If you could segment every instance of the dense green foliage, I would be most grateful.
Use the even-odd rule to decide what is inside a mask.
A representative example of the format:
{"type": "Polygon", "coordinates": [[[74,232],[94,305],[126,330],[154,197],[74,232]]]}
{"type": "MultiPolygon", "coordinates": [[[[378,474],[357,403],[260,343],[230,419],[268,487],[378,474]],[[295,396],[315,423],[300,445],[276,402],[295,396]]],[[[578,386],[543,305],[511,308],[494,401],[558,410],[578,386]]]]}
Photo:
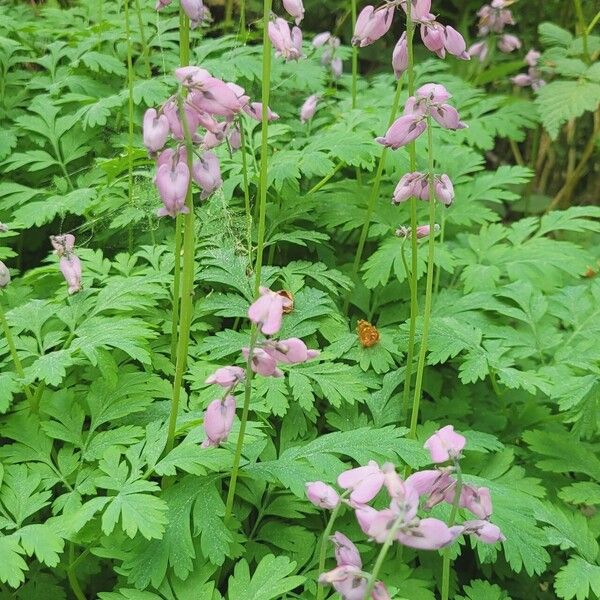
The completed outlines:
{"type": "MultiPolygon", "coordinates": [[[[172,392],[171,332],[174,255],[174,222],[155,218],[160,201],[152,181],[155,166],[142,144],[140,127],[145,109],[163,103],[175,86],[179,32],[177,10],[158,13],[144,0],[139,15],[131,4],[135,77],[129,90],[122,2],[82,0],[69,7],[2,4],[0,12],[0,219],[10,229],[0,235],[0,258],[12,269],[13,281],[0,296],[24,371],[21,377],[4,334],[0,338],[0,598],[34,599],[97,598],[104,600],[267,600],[315,597],[319,541],[326,521],[305,496],[306,481],[333,481],[347,465],[374,460],[419,468],[430,462],[421,444],[440,424],[453,423],[469,440],[464,461],[470,480],[492,489],[495,520],[508,539],[498,547],[467,541],[454,548],[453,597],[462,600],[586,599],[600,597],[600,459],[600,282],[598,278],[600,207],[586,200],[598,143],[591,128],[600,99],[599,36],[589,34],[586,51],[573,27],[541,22],[538,38],[552,72],[538,94],[512,89],[506,78],[524,68],[521,58],[504,58],[484,67],[423,56],[416,66],[417,86],[434,80],[446,86],[469,129],[452,132],[435,129],[435,171],[449,174],[457,193],[453,206],[436,208],[442,228],[436,246],[433,302],[418,439],[409,439],[402,397],[408,340],[410,291],[402,256],[411,263],[411,245],[393,232],[410,221],[409,204],[391,205],[392,190],[409,166],[406,150],[388,153],[358,281],[352,281],[351,269],[381,148],[372,140],[386,130],[395,84],[386,62],[358,80],[358,108],[352,109],[350,73],[335,83],[305,40],[306,58],[296,63],[273,62],[270,105],[282,118],[269,126],[268,206],[262,284],[292,293],[295,310],[284,318],[282,337],[299,337],[322,352],[317,360],[284,369],[284,378],[254,378],[233,520],[225,524],[225,499],[240,421],[236,420],[230,440],[218,448],[201,448],[203,411],[216,392],[203,381],[218,365],[238,363],[251,331],[245,317],[254,296],[250,247],[257,243],[256,221],[248,239],[241,154],[219,146],[224,185],[196,209],[196,272],[190,349],[175,448],[164,454],[172,392]],[[578,179],[549,212],[544,212],[565,182],[541,177],[534,140],[547,150],[576,121],[581,129],[570,146],[576,163],[592,146],[578,179]],[[47,239],[59,232],[75,232],[83,268],[83,291],[69,297],[47,239]],[[380,331],[379,344],[363,348],[355,332],[357,319],[370,320],[380,331]],[[313,92],[324,98],[310,126],[299,123],[299,106],[313,92]],[[130,121],[136,127],[132,146],[127,132],[130,121]]],[[[233,34],[198,28],[192,35],[192,62],[260,97],[262,46],[256,42],[262,26],[253,20],[248,44],[233,34]]],[[[396,599],[436,600],[440,555],[397,548],[379,573],[396,599]]],[[[261,125],[246,118],[251,203],[258,204],[261,125]]],[[[341,512],[339,527],[364,540],[350,510],[341,512]]],[[[428,249],[426,239],[418,247],[418,275],[423,288],[428,249]]],[[[427,170],[426,138],[416,143],[417,170],[427,170]]],[[[365,564],[375,560],[377,546],[359,543],[365,564]]],[[[428,204],[419,202],[419,223],[427,220],[428,204]]],[[[557,143],[556,165],[570,161],[557,143]]],[[[348,65],[352,49],[342,45],[340,54],[348,65]]]]}

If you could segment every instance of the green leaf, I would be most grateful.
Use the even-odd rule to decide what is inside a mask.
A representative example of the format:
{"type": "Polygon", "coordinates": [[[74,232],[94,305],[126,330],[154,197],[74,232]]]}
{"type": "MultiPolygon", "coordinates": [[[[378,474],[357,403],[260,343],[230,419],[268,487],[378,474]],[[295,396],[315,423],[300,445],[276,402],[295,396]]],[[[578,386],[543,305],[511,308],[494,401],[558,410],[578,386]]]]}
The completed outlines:
{"type": "Polygon", "coordinates": [[[557,45],[567,47],[570,45],[573,40],[573,35],[568,31],[550,22],[544,22],[538,25],[538,30],[540,37],[540,41],[545,45],[557,45]]]}
{"type": "Polygon", "coordinates": [[[567,564],[561,568],[556,577],[555,584],[555,590],[558,597],[564,600],[570,600],[575,597],[578,600],[587,600],[593,591],[596,596],[600,596],[600,566],[590,563],[582,558],[577,556],[569,560],[567,564]]]}
{"type": "Polygon", "coordinates": [[[0,373],[0,413],[6,413],[10,406],[14,394],[18,393],[22,386],[18,382],[16,374],[9,372],[0,373]]]}
{"type": "Polygon", "coordinates": [[[8,583],[11,587],[16,588],[25,581],[25,571],[29,568],[21,555],[25,553],[24,549],[19,545],[17,536],[14,534],[9,536],[5,535],[0,537],[0,582],[4,583],[8,583]]]}
{"type": "Polygon", "coordinates": [[[487,581],[481,580],[475,580],[470,582],[470,584],[464,587],[463,590],[466,594],[466,596],[457,596],[455,600],[511,600],[510,596],[498,586],[487,581]]]}
{"type": "Polygon", "coordinates": [[[228,600],[273,600],[281,596],[304,583],[305,577],[296,575],[290,576],[297,566],[285,556],[276,557],[272,555],[266,555],[260,562],[251,576],[248,564],[245,560],[241,560],[236,563],[233,575],[229,578],[228,589],[228,600]]]}
{"type": "Polygon", "coordinates": [[[60,555],[64,549],[64,539],[57,534],[49,524],[32,524],[22,528],[18,532],[22,546],[26,553],[30,556],[34,554],[39,561],[51,567],[55,567],[60,562],[60,555]]]}

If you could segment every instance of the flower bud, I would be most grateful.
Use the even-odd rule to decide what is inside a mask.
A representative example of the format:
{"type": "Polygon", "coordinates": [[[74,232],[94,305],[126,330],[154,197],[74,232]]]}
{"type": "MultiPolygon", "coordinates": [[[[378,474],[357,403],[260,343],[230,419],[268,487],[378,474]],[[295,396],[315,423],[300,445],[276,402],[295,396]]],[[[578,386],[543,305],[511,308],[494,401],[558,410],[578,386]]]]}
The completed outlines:
{"type": "Polygon", "coordinates": [[[518,37],[510,34],[505,34],[500,37],[498,43],[498,47],[502,53],[510,53],[520,48],[522,44],[518,37]]]}
{"type": "Polygon", "coordinates": [[[331,510],[337,507],[340,503],[340,497],[336,490],[323,482],[317,481],[319,482],[310,482],[306,483],[306,491],[307,497],[311,503],[320,508],[331,510]]]}
{"type": "Polygon", "coordinates": [[[302,0],[283,0],[283,5],[288,14],[295,19],[296,25],[299,25],[303,19],[305,11],[302,0]]]}
{"type": "Polygon", "coordinates": [[[205,380],[205,383],[218,385],[224,388],[230,388],[239,382],[244,380],[245,376],[245,371],[241,367],[233,366],[226,366],[218,369],[205,380]]]}
{"type": "Polygon", "coordinates": [[[215,447],[227,439],[231,430],[235,416],[236,408],[236,401],[233,396],[229,395],[223,400],[217,399],[211,402],[204,413],[204,427],[206,438],[202,444],[204,448],[211,447],[215,447]]]}
{"type": "Polygon", "coordinates": [[[425,443],[423,447],[430,451],[431,458],[434,463],[441,463],[458,459],[462,451],[466,444],[466,439],[461,435],[454,431],[453,425],[447,425],[430,436],[425,443]]]}
{"type": "Polygon", "coordinates": [[[310,95],[306,100],[302,106],[300,112],[300,119],[303,124],[312,119],[317,109],[319,99],[319,95],[310,95]]]}
{"type": "Polygon", "coordinates": [[[207,16],[207,8],[203,4],[202,0],[180,0],[181,7],[190,20],[191,27],[194,28],[204,20],[207,16]]]}
{"type": "Polygon", "coordinates": [[[408,53],[406,32],[404,32],[398,41],[393,51],[392,60],[392,64],[396,79],[399,79],[403,73],[408,69],[408,53]]]}
{"type": "Polygon", "coordinates": [[[0,289],[3,289],[7,287],[11,281],[10,273],[8,267],[0,260],[0,289]]]}
{"type": "Polygon", "coordinates": [[[154,108],[150,108],[145,112],[143,122],[143,138],[144,144],[150,153],[154,153],[160,150],[164,147],[170,131],[169,122],[167,118],[164,114],[158,115],[154,108]]]}

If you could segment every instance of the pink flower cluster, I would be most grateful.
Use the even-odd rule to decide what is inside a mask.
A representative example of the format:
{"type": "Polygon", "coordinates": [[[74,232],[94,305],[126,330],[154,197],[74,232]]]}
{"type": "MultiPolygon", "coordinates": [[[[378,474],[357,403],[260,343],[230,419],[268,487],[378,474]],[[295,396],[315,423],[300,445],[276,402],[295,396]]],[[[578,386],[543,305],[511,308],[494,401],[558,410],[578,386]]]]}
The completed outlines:
{"type": "MultiPolygon", "coordinates": [[[[343,472],[337,479],[338,486],[345,491],[342,497],[332,486],[322,482],[306,483],[307,498],[316,506],[331,510],[343,502],[353,510],[359,526],[369,539],[382,544],[390,538],[408,547],[424,550],[436,550],[452,544],[460,535],[471,535],[483,542],[491,544],[506,540],[500,529],[489,521],[492,514],[491,494],[488,488],[460,484],[453,474],[458,471],[462,451],[467,443],[465,438],[448,425],[434,433],[425,443],[433,462],[440,465],[452,464],[414,473],[404,480],[399,476],[392,464],[386,463],[381,467],[375,462],[343,472]],[[442,501],[470,511],[475,518],[466,520],[459,525],[449,524],[436,518],[419,516],[420,511],[427,512],[442,501]],[[389,506],[379,511],[369,504],[384,488],[389,498],[389,506]]],[[[331,540],[335,543],[337,568],[320,576],[320,582],[332,584],[344,598],[362,600],[367,588],[369,575],[362,570],[362,563],[354,545],[344,535],[336,533],[331,540]]],[[[385,598],[390,596],[373,594],[372,598],[385,598]]],[[[383,595],[386,588],[379,586],[383,595]]]]}
{"type": "Polygon", "coordinates": [[[538,63],[541,56],[540,52],[539,52],[534,49],[530,49],[524,59],[529,68],[527,74],[523,73],[517,75],[511,78],[511,80],[517,87],[531,87],[534,91],[537,90],[546,84],[542,77],[541,73],[538,67],[538,63]]]}
{"type": "MultiPolygon", "coordinates": [[[[414,197],[428,202],[430,198],[429,189],[429,175],[419,172],[412,172],[404,175],[398,183],[393,196],[393,203],[398,204],[404,202],[410,198],[414,197]]],[[[454,188],[452,183],[447,174],[433,175],[433,184],[434,198],[446,206],[450,206],[454,198],[454,188]]]]}
{"type": "Polygon", "coordinates": [[[62,273],[68,286],[68,293],[71,295],[81,291],[82,287],[81,281],[82,269],[80,259],[74,254],[75,238],[72,234],[63,234],[65,235],[50,236],[51,245],[53,246],[55,254],[60,257],[59,267],[62,273]]]}
{"type": "Polygon", "coordinates": [[[427,125],[426,120],[429,115],[444,128],[453,130],[467,128],[466,124],[461,121],[457,110],[446,102],[452,97],[444,86],[431,83],[420,87],[413,96],[409,97],[405,105],[403,115],[396,120],[388,130],[384,136],[376,138],[376,142],[393,149],[397,149],[413,141],[426,131],[427,125]]]}
{"type": "MultiPolygon", "coordinates": [[[[193,66],[177,68],[175,74],[179,82],[188,92],[184,100],[174,95],[157,110],[151,107],[144,115],[143,132],[144,143],[150,154],[156,158],[157,169],[155,183],[164,206],[158,211],[158,215],[175,217],[188,212],[185,202],[191,178],[200,187],[202,200],[206,198],[222,185],[219,159],[212,150],[226,140],[233,150],[240,148],[240,131],[236,118],[242,111],[259,122],[262,118],[263,108],[261,102],[251,102],[244,89],[236,84],[213,77],[204,69],[193,66]],[[190,172],[185,144],[186,128],[200,157],[193,161],[190,172]],[[175,148],[164,148],[170,135],[176,143],[175,148]],[[203,136],[199,132],[199,127],[204,130],[203,136]]],[[[269,121],[279,119],[278,115],[267,107],[269,121]]]]}
{"type": "Polygon", "coordinates": [[[478,36],[482,39],[469,47],[468,52],[469,56],[479,58],[480,62],[484,62],[489,54],[490,46],[489,36],[494,35],[501,34],[497,40],[497,46],[500,51],[504,53],[511,53],[521,47],[521,41],[515,35],[503,33],[504,29],[506,25],[514,25],[515,23],[512,13],[507,7],[515,0],[492,0],[492,2],[481,7],[478,12],[479,20],[478,36]]]}
{"type": "Polygon", "coordinates": [[[341,58],[335,54],[340,46],[341,42],[339,38],[327,31],[316,35],[313,40],[312,44],[314,48],[318,48],[325,47],[325,48],[321,57],[321,64],[329,67],[331,73],[334,78],[337,79],[343,74],[343,63],[341,58]]]}
{"type": "MultiPolygon", "coordinates": [[[[181,7],[190,20],[191,27],[194,28],[203,23],[209,21],[211,17],[209,9],[204,5],[202,0],[180,0],[181,7]]],[[[172,0],[157,0],[155,10],[160,11],[171,4],[172,0]]]]}
{"type": "MultiPolygon", "coordinates": [[[[267,338],[253,347],[242,349],[242,354],[254,373],[267,377],[283,377],[283,372],[278,368],[278,364],[298,364],[306,362],[320,354],[317,350],[308,349],[305,343],[298,338],[279,340],[272,339],[281,329],[284,311],[291,307],[291,301],[283,295],[262,286],[259,298],[249,307],[248,317],[267,338]]],[[[236,401],[233,392],[236,386],[245,379],[245,370],[237,366],[226,366],[218,369],[206,379],[205,383],[217,385],[225,389],[224,396],[211,402],[205,412],[204,419],[205,439],[202,447],[217,446],[228,438],[234,420],[236,409],[236,401]]]]}

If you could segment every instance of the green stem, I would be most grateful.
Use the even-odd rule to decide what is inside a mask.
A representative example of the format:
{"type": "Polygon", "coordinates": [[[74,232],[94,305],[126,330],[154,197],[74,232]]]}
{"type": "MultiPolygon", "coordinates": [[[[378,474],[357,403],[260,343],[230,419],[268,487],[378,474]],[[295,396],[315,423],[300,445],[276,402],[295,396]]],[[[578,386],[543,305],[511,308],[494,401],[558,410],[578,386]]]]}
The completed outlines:
{"type": "Polygon", "coordinates": [[[232,21],[233,11],[233,0],[226,0],[225,10],[224,17],[224,23],[226,26],[230,25],[232,21]]]}
{"type": "Polygon", "coordinates": [[[246,224],[246,230],[248,253],[248,264],[252,265],[252,217],[250,201],[249,181],[248,172],[248,168],[246,152],[245,129],[243,119],[240,118],[239,124],[241,145],[242,163],[242,169],[244,193],[246,224]]]}
{"type": "MultiPolygon", "coordinates": [[[[358,47],[353,44],[352,53],[352,85],[351,89],[352,99],[352,109],[355,109],[357,105],[357,93],[358,71],[358,47]]],[[[357,18],[357,0],[351,0],[352,28],[353,33],[354,31],[357,18]]]]}
{"type": "MultiPolygon", "coordinates": [[[[21,362],[17,352],[13,336],[6,318],[2,304],[0,302],[0,324],[2,327],[9,351],[14,365],[15,371],[21,379],[25,379],[25,373],[21,362]]],[[[37,406],[31,393],[28,386],[24,385],[23,389],[26,397],[30,405],[32,412],[37,412],[37,406]]]]}
{"type": "Polygon", "coordinates": [[[597,14],[596,14],[587,28],[586,32],[588,36],[590,35],[593,30],[600,20],[600,12],[599,10],[597,14]]]}
{"type": "Polygon", "coordinates": [[[581,0],[574,0],[575,9],[579,25],[581,32],[583,47],[583,53],[586,60],[589,61],[590,59],[588,37],[588,29],[586,24],[581,2],[581,0]]]}
{"type": "Polygon", "coordinates": [[[429,224],[430,228],[427,269],[425,304],[423,318],[423,327],[415,382],[409,438],[415,438],[418,419],[422,388],[431,312],[434,265],[435,241],[435,201],[433,185],[434,172],[433,147],[433,139],[431,117],[427,116],[428,141],[429,195],[429,224]]]}
{"type": "MultiPolygon", "coordinates": [[[[266,214],[268,177],[268,112],[265,108],[269,106],[270,88],[271,62],[271,46],[268,34],[268,22],[271,12],[272,0],[263,0],[263,54],[262,77],[262,105],[264,109],[262,113],[261,149],[260,174],[258,236],[255,264],[255,296],[258,296],[260,288],[266,224],[266,214]]],[[[254,349],[258,338],[258,326],[252,326],[248,358],[246,368],[244,403],[235,453],[226,503],[224,520],[227,524],[232,514],[241,457],[250,404],[253,378],[252,363],[254,349]]]]}
{"type": "MultiPolygon", "coordinates": [[[[151,66],[149,60],[149,50],[146,37],[144,24],[143,22],[140,3],[139,0],[134,0],[137,15],[138,25],[140,32],[140,37],[142,45],[142,57],[144,61],[146,68],[148,78],[152,77],[152,71],[151,66]]],[[[128,0],[126,0],[127,4],[128,0]]]]}
{"type": "MultiPolygon", "coordinates": [[[[327,549],[327,542],[330,536],[336,519],[342,505],[341,501],[332,511],[326,527],[323,533],[320,546],[319,554],[318,573],[319,575],[325,571],[325,565],[327,549]]],[[[323,600],[324,589],[323,586],[318,585],[317,590],[316,600],[323,600]]],[[[340,497],[343,498],[347,496],[348,492],[343,492],[345,493],[340,497]]]]}
{"type": "Polygon", "coordinates": [[[74,544],[69,542],[69,562],[70,564],[67,570],[67,575],[70,586],[74,596],[78,600],[86,600],[86,597],[82,590],[77,577],[74,566],[74,544]]]}
{"type": "Polygon", "coordinates": [[[244,41],[246,40],[247,31],[246,26],[246,0],[240,0],[240,32],[241,36],[244,41]]]}
{"type": "MultiPolygon", "coordinates": [[[[442,214],[441,223],[440,235],[439,239],[439,243],[443,245],[445,237],[446,215],[445,210],[442,214]]],[[[438,296],[440,282],[441,272],[441,267],[437,267],[435,277],[434,292],[434,296],[438,296]]]]}
{"type": "MultiPolygon", "coordinates": [[[[408,414],[409,401],[412,383],[412,378],[416,330],[416,323],[419,311],[418,300],[417,264],[418,255],[417,234],[417,199],[413,197],[410,201],[411,215],[411,259],[410,312],[408,343],[402,406],[404,415],[408,414]]],[[[406,2],[407,16],[407,41],[408,63],[407,73],[408,79],[408,90],[409,96],[414,95],[415,87],[414,60],[414,50],[413,46],[415,26],[411,18],[412,2],[406,2]]],[[[415,141],[408,145],[409,159],[409,168],[410,172],[416,171],[416,150],[415,141]]]]}
{"type": "MultiPolygon", "coordinates": [[[[133,156],[134,134],[134,113],[133,92],[134,74],[133,69],[132,50],[130,20],[129,0],[124,0],[125,22],[125,26],[127,41],[127,73],[128,95],[128,200],[130,207],[133,205],[133,156]]],[[[128,226],[128,248],[130,255],[133,250],[133,230],[131,222],[128,226]]]]}
{"type": "Polygon", "coordinates": [[[172,305],[171,356],[171,360],[175,365],[177,353],[177,342],[179,319],[180,286],[181,282],[181,255],[183,219],[181,215],[177,215],[176,220],[175,234],[174,265],[174,280],[172,305]]]}
{"type": "Polygon", "coordinates": [[[334,177],[336,173],[344,167],[345,163],[341,162],[328,174],[322,178],[319,182],[308,191],[306,195],[310,195],[318,191],[325,185],[334,177]]]}
{"type": "MultiPolygon", "coordinates": [[[[456,459],[455,463],[456,475],[457,480],[451,513],[448,525],[450,528],[454,525],[458,511],[461,492],[463,484],[462,477],[462,472],[460,467],[460,463],[456,459]]],[[[450,552],[449,548],[446,548],[443,554],[442,577],[441,600],[448,600],[449,596],[450,568],[450,552]]]]}
{"type": "MultiPolygon", "coordinates": [[[[380,185],[388,149],[384,147],[381,154],[368,202],[366,215],[360,235],[354,260],[351,277],[355,281],[360,267],[363,253],[371,222],[371,220],[379,194],[380,185]]],[[[388,122],[388,129],[393,123],[397,114],[400,101],[402,86],[402,79],[398,79],[394,99],[388,122]]],[[[347,312],[349,304],[349,297],[347,297],[344,308],[344,312],[347,312]]]]}

